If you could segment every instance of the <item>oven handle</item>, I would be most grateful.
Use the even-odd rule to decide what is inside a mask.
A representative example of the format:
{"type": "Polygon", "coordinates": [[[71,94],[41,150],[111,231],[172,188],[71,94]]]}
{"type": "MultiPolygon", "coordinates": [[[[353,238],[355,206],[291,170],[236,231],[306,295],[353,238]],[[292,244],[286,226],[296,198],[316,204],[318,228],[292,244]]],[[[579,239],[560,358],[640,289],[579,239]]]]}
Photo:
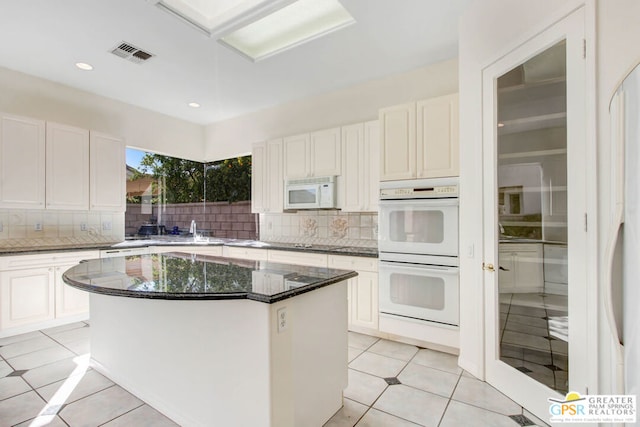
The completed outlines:
{"type": "Polygon", "coordinates": [[[449,275],[453,275],[458,274],[459,267],[441,266],[422,264],[412,264],[397,262],[383,261],[379,261],[380,267],[386,267],[396,269],[412,270],[416,271],[427,272],[435,272],[449,275]]]}

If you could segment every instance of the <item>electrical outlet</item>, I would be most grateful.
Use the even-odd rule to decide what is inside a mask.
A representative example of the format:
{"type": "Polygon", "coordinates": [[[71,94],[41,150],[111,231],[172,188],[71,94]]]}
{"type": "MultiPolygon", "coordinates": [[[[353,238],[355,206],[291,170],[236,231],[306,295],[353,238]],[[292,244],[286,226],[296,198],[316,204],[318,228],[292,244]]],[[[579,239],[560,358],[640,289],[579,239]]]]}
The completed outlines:
{"type": "Polygon", "coordinates": [[[281,308],[277,310],[277,318],[278,324],[277,329],[278,333],[280,333],[284,331],[288,328],[288,319],[287,314],[286,307],[281,307],[281,308]]]}
{"type": "Polygon", "coordinates": [[[37,231],[42,231],[43,227],[42,229],[42,224],[40,223],[35,223],[34,226],[34,230],[37,231]]]}
{"type": "Polygon", "coordinates": [[[88,227],[86,223],[81,223],[80,226],[80,230],[83,231],[87,231],[88,227]]]}
{"type": "Polygon", "coordinates": [[[110,221],[104,221],[102,224],[102,229],[106,231],[110,230],[112,229],[112,225],[110,221]]]}

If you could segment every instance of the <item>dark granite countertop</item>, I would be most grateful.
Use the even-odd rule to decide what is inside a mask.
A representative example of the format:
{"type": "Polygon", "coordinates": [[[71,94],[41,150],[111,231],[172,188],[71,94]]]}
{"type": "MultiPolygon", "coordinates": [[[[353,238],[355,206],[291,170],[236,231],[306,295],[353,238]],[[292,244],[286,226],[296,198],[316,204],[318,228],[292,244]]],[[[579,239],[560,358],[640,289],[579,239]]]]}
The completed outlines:
{"type": "Polygon", "coordinates": [[[177,252],[168,253],[120,257],[84,261],[65,272],[62,278],[66,283],[81,290],[108,295],[138,298],[176,300],[214,300],[247,299],[268,303],[276,302],[357,276],[355,271],[300,266],[270,262],[208,256],[177,252]]]}
{"type": "Polygon", "coordinates": [[[271,242],[252,240],[226,239],[211,238],[201,241],[195,241],[191,238],[166,238],[129,240],[112,244],[106,243],[91,245],[67,245],[33,248],[34,247],[0,249],[0,256],[36,254],[52,252],[58,252],[88,250],[109,250],[135,248],[142,248],[152,246],[192,246],[196,247],[211,246],[229,246],[307,252],[312,252],[342,255],[378,258],[378,248],[337,245],[304,245],[291,243],[271,242]]]}

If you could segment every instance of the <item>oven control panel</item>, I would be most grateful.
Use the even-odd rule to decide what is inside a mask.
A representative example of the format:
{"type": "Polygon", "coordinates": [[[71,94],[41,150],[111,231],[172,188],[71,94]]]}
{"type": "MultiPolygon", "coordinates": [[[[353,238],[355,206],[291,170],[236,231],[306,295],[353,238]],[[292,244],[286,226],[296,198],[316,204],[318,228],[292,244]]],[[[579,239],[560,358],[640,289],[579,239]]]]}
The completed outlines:
{"type": "Polygon", "coordinates": [[[426,198],[458,197],[458,189],[457,185],[445,185],[443,186],[421,187],[397,188],[384,188],[380,190],[380,199],[403,199],[426,198]]]}

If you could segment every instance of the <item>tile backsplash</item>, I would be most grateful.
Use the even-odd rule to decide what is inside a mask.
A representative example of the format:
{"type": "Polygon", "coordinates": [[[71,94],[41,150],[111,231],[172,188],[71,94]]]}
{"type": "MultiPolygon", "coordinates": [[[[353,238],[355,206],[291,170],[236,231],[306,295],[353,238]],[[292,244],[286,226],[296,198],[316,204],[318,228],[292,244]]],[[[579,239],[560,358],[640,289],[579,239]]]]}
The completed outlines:
{"type": "Polygon", "coordinates": [[[309,210],[291,213],[269,214],[260,214],[260,240],[287,243],[294,243],[372,247],[377,247],[378,229],[378,218],[377,213],[345,213],[333,210],[309,210]]]}
{"type": "Polygon", "coordinates": [[[83,211],[15,209],[0,209],[0,249],[40,247],[54,247],[70,245],[82,245],[119,242],[124,240],[124,212],[97,212],[83,211]]]}

